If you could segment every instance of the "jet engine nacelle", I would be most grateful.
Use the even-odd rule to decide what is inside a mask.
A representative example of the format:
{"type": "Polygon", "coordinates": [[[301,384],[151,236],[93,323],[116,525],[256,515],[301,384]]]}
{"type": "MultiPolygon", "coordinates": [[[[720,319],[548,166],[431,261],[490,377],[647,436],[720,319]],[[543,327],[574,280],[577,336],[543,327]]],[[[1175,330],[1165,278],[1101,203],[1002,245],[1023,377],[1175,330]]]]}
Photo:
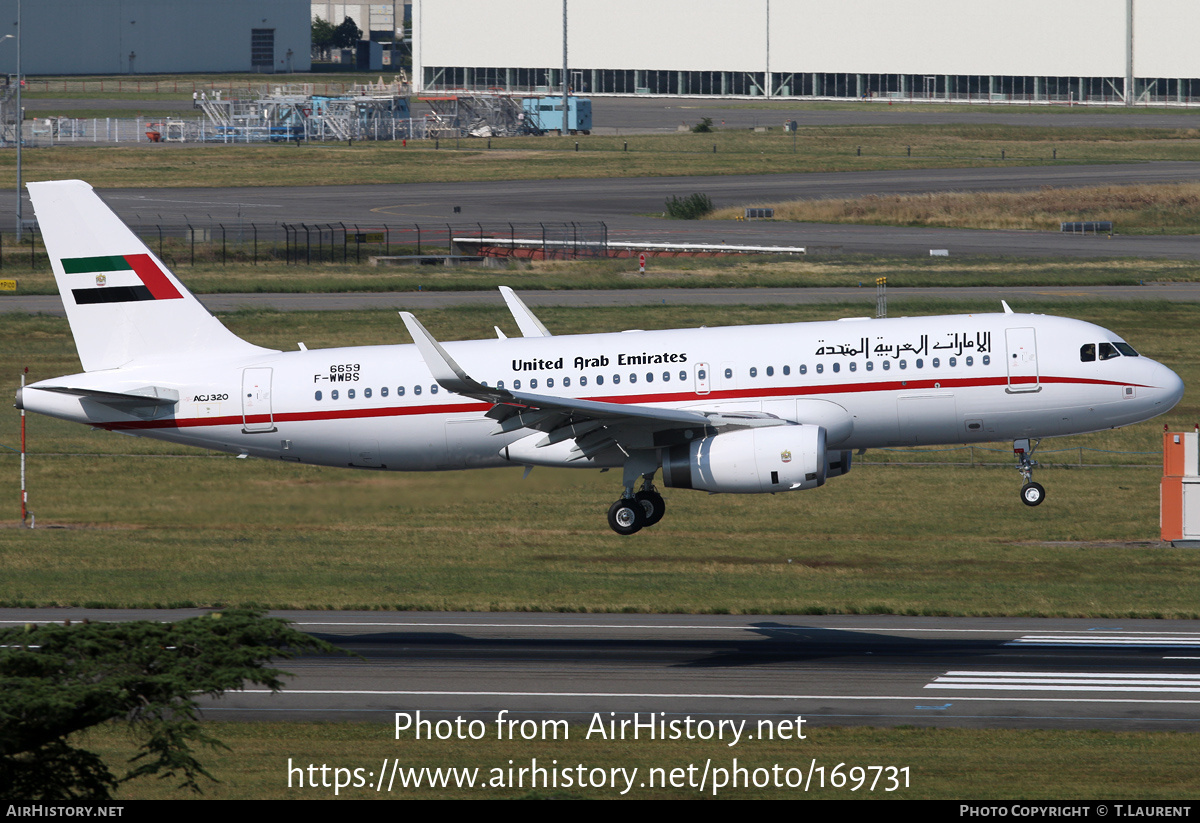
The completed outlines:
{"type": "Polygon", "coordinates": [[[663,452],[663,477],[666,487],[689,488],[722,493],[764,493],[814,488],[824,484],[827,475],[826,432],[823,427],[805,424],[745,429],[716,435],[669,448],[663,452]]]}
{"type": "Polygon", "coordinates": [[[826,455],[826,479],[840,476],[848,473],[851,469],[853,452],[852,450],[827,450],[826,455]]]}

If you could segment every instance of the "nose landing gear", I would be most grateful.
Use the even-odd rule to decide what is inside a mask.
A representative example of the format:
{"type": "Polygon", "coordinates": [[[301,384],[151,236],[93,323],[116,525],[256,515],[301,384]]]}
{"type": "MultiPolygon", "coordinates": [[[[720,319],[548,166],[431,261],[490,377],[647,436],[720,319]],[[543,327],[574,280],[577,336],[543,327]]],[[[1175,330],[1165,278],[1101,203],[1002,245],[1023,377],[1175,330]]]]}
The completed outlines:
{"type": "Polygon", "coordinates": [[[1020,490],[1020,496],[1023,503],[1031,507],[1039,505],[1044,501],[1046,494],[1044,487],[1032,480],[1033,469],[1039,464],[1030,456],[1040,443],[1040,439],[1032,442],[1028,439],[1014,440],[1013,449],[1018,461],[1017,468],[1021,475],[1024,482],[1020,490]]]}

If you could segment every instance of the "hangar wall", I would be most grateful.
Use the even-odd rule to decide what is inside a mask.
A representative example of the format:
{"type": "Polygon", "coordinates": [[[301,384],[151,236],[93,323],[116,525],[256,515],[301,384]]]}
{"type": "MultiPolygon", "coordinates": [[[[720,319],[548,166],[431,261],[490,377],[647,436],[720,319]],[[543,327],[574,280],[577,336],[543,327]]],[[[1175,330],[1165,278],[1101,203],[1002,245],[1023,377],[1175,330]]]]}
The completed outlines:
{"type": "MultiPolygon", "coordinates": [[[[843,0],[837,4],[821,0],[610,0],[601,2],[569,2],[569,82],[579,93],[802,97],[849,97],[878,96],[1009,101],[1200,102],[1200,52],[1187,42],[1200,25],[1200,4],[1187,0],[1013,0],[1001,4],[966,4],[953,0],[843,0]]],[[[520,92],[552,89],[561,85],[563,0],[413,0],[414,79],[422,89],[497,88],[520,92]]]]}
{"type": "MultiPolygon", "coordinates": [[[[22,70],[25,75],[89,74],[141,74],[175,72],[261,72],[307,71],[311,68],[310,51],[311,29],[309,0],[24,0],[22,4],[22,70]]],[[[16,31],[17,0],[0,0],[0,35],[16,31]]],[[[16,50],[14,40],[0,41],[0,72],[16,74],[16,50]]]]}

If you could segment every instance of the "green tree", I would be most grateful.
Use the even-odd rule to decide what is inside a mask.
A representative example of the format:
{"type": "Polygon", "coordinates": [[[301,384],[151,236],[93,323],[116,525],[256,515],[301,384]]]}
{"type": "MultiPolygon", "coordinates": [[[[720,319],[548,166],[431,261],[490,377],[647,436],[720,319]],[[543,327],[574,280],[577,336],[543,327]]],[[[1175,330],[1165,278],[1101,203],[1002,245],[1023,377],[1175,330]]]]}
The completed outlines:
{"type": "Polygon", "coordinates": [[[333,652],[335,647],[290,628],[285,620],[264,617],[261,612],[241,610],[214,613],[173,623],[148,622],[56,624],[0,631],[0,796],[24,800],[105,800],[121,782],[148,775],[180,779],[180,787],[200,792],[199,777],[213,779],[193,753],[192,743],[223,747],[198,721],[199,697],[216,697],[252,682],[278,692],[287,673],[269,665],[272,660],[310,651],[333,652]],[[118,779],[97,755],[71,744],[70,735],[105,721],[125,721],[140,739],[139,753],[129,761],[129,770],[118,779]]]}
{"type": "Polygon", "coordinates": [[[317,16],[313,20],[311,28],[311,36],[312,46],[320,57],[327,58],[329,50],[333,47],[336,30],[332,23],[317,16]]]}
{"type": "Polygon", "coordinates": [[[351,48],[357,45],[363,38],[362,30],[358,28],[353,19],[346,15],[343,21],[334,31],[334,40],[333,45],[337,48],[351,48]]]}

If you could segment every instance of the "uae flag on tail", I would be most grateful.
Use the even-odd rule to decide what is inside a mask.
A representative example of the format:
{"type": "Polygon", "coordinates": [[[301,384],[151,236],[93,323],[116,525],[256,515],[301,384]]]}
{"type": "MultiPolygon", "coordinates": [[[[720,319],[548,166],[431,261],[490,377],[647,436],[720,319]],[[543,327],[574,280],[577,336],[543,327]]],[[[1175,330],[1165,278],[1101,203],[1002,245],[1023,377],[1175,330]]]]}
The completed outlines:
{"type": "Polygon", "coordinates": [[[83,288],[73,288],[72,293],[76,304],[116,303],[152,300],[178,299],[183,296],[148,254],[131,254],[120,256],[104,256],[73,258],[65,258],[61,261],[67,275],[94,274],[94,286],[83,288]],[[109,285],[110,274],[122,283],[109,285]],[[133,284],[134,279],[141,282],[133,284]]]}

